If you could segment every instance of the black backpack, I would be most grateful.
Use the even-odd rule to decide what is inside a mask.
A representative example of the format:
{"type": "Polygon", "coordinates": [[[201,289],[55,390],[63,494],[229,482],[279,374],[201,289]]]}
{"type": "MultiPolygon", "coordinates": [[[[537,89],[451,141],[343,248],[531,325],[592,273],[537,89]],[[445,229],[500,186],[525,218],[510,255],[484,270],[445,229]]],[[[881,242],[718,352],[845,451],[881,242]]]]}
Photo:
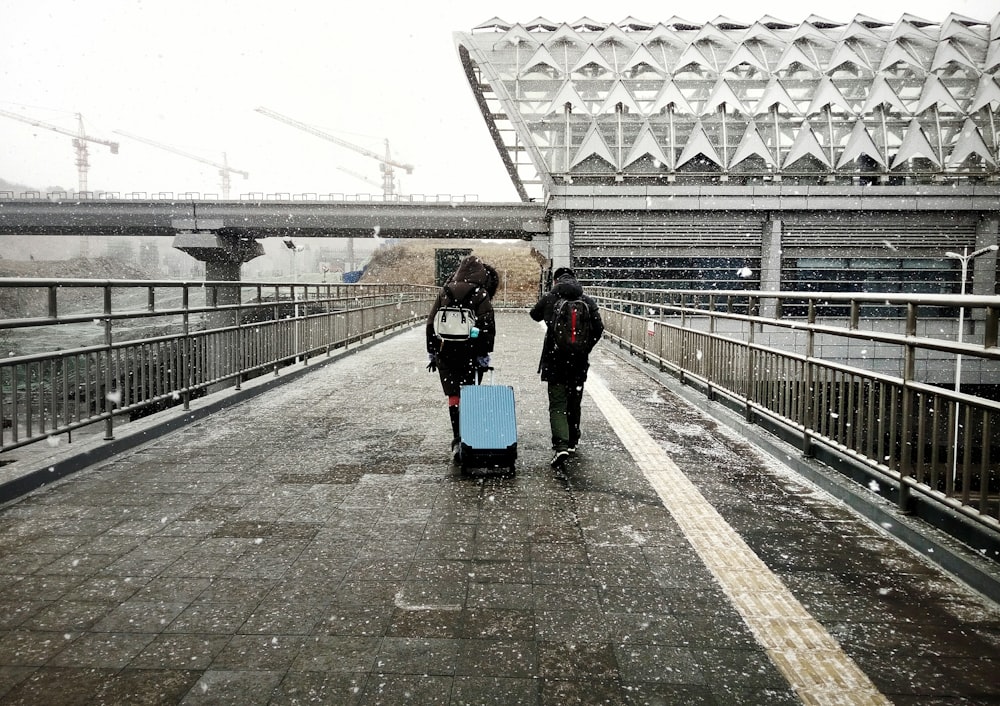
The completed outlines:
{"type": "Polygon", "coordinates": [[[582,299],[569,300],[560,297],[554,304],[553,316],[551,328],[554,343],[557,350],[568,353],[589,353],[592,341],[592,319],[590,309],[586,301],[582,299]]]}

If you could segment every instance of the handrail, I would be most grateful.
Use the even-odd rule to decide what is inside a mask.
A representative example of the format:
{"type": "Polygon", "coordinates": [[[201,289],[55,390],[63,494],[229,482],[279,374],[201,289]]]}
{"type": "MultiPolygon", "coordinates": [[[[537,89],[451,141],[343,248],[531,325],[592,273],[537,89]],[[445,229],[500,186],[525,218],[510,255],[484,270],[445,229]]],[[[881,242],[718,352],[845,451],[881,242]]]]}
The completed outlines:
{"type": "Polygon", "coordinates": [[[991,532],[1000,532],[1000,374],[997,338],[1000,296],[877,293],[834,293],[626,289],[594,286],[588,290],[600,302],[609,338],[630,352],[731,407],[789,441],[797,442],[807,458],[827,450],[894,487],[898,506],[908,510],[916,497],[947,507],[991,532]],[[954,312],[963,307],[967,313],[963,343],[957,342],[954,312]],[[885,306],[896,308],[900,316],[886,317],[885,306]]]}
{"type": "Polygon", "coordinates": [[[189,407],[190,401],[222,387],[240,387],[247,379],[281,370],[392,330],[422,323],[438,288],[395,284],[369,284],[146,280],[109,280],[0,278],[0,342],[9,354],[0,360],[0,453],[104,422],[106,440],[113,439],[115,421],[123,417],[134,418],[174,405],[189,407]]]}

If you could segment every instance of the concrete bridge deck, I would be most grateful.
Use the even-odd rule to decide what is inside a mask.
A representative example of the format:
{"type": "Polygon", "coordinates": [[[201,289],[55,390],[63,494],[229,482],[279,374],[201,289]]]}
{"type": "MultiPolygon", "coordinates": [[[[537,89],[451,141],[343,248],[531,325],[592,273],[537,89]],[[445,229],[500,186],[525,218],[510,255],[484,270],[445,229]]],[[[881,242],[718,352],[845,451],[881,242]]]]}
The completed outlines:
{"type": "Polygon", "coordinates": [[[437,377],[426,372],[421,331],[405,332],[113,457],[0,508],[0,704],[921,704],[997,704],[1000,698],[1000,609],[917,554],[620,359],[606,343],[595,352],[580,453],[561,477],[550,470],[545,390],[534,372],[543,331],[520,312],[498,317],[497,382],[514,385],[518,405],[519,457],[516,477],[464,478],[447,456],[450,432],[437,377]]]}

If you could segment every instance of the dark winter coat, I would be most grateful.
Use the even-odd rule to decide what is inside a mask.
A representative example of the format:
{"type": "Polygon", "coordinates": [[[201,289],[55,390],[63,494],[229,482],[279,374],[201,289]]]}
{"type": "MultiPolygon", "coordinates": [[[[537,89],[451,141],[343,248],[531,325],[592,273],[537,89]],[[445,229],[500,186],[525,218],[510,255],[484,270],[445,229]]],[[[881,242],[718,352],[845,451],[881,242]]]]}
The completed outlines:
{"type": "Polygon", "coordinates": [[[563,275],[558,278],[549,292],[542,296],[529,313],[533,320],[545,322],[547,326],[538,371],[543,381],[566,384],[581,384],[586,381],[589,364],[589,353],[602,337],[604,328],[597,303],[583,292],[583,286],[571,275],[563,275]],[[572,300],[580,299],[587,303],[592,319],[592,336],[585,352],[575,354],[558,350],[553,339],[552,326],[555,304],[561,298],[572,300]]]}
{"type": "Polygon", "coordinates": [[[496,334],[494,313],[491,298],[497,284],[496,271],[475,256],[468,256],[460,263],[459,267],[442,289],[434,303],[427,319],[425,333],[427,353],[435,355],[445,395],[459,395],[461,383],[472,383],[477,359],[489,355],[493,350],[496,334]],[[434,334],[433,322],[436,312],[443,306],[457,303],[473,310],[476,316],[476,326],[479,330],[478,336],[464,341],[444,341],[434,334]]]}

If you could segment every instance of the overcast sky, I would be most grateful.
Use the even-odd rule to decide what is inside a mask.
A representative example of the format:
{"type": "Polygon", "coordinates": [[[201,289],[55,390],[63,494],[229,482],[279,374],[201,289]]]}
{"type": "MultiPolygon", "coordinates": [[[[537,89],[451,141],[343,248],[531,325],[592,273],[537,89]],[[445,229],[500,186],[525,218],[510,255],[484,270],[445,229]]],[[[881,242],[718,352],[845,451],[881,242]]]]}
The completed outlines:
{"type": "MultiPolygon", "coordinates": [[[[338,169],[347,169],[379,181],[379,162],[254,112],[256,106],[264,106],[381,154],[387,138],[396,159],[416,166],[412,175],[399,174],[403,194],[475,194],[483,201],[517,200],[467,84],[451,37],[496,16],[511,22],[527,22],[541,16],[556,22],[572,22],[583,16],[614,23],[630,15],[648,22],[665,21],[675,14],[691,21],[709,21],[720,15],[751,22],[766,14],[796,23],[813,14],[844,22],[861,13],[891,22],[906,12],[940,23],[951,12],[989,21],[997,13],[997,0],[890,0],[788,1],[704,0],[688,4],[641,0],[632,3],[506,0],[495,4],[466,0],[428,0],[400,3],[234,0],[49,0],[0,0],[0,108],[73,131],[80,112],[88,135],[122,144],[118,156],[101,144],[90,143],[89,189],[122,192],[221,193],[217,168],[113,133],[121,130],[218,163],[224,151],[232,168],[249,172],[248,180],[234,174],[232,197],[251,192],[380,193],[380,189],[338,169]]],[[[78,188],[72,138],[0,116],[0,178],[44,190],[50,187],[78,188]]]]}

